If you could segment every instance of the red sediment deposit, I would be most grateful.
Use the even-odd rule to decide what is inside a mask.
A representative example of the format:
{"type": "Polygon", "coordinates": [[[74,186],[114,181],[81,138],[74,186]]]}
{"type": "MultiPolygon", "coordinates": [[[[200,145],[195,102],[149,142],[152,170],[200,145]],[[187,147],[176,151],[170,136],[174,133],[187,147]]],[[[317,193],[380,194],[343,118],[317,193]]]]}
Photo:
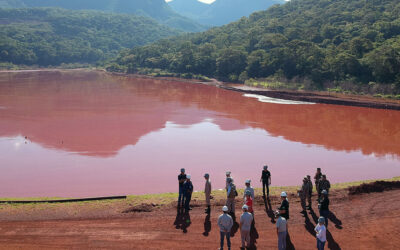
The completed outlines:
{"type": "MultiPolygon", "coordinates": [[[[174,204],[158,206],[142,204],[129,212],[123,209],[110,205],[100,210],[88,204],[70,214],[71,206],[60,206],[45,210],[39,208],[27,210],[23,209],[9,211],[9,206],[0,210],[0,249],[68,249],[75,248],[86,249],[90,248],[119,249],[217,249],[219,245],[219,231],[217,225],[217,219],[221,212],[221,201],[212,201],[211,216],[204,215],[205,201],[196,201],[196,205],[188,215],[178,214],[174,204]],[[151,210],[143,213],[146,209],[151,210]]],[[[377,193],[349,195],[347,190],[332,190],[330,196],[332,216],[329,220],[326,249],[398,249],[400,238],[394,236],[400,233],[399,225],[400,221],[400,190],[394,190],[377,193]]],[[[314,202],[314,212],[308,212],[306,217],[299,213],[301,209],[299,199],[295,197],[290,197],[290,207],[289,231],[290,239],[287,249],[315,249],[316,241],[313,231],[319,215],[314,202]]],[[[271,204],[266,207],[263,199],[257,199],[254,204],[255,212],[255,230],[251,232],[252,241],[258,249],[277,249],[277,240],[275,222],[271,217],[271,213],[280,203],[278,197],[272,197],[271,204]]],[[[232,249],[240,249],[240,231],[235,223],[232,240],[232,249]]],[[[236,204],[236,217],[240,215],[241,200],[236,204]]]]}

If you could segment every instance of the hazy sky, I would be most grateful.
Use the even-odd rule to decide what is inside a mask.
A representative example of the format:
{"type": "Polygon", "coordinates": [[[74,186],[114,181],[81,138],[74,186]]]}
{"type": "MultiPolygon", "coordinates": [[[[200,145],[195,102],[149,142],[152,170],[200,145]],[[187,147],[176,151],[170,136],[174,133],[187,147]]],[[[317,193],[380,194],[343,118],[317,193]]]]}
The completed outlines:
{"type": "MultiPolygon", "coordinates": [[[[198,0],[201,2],[207,3],[211,3],[215,1],[216,0],[198,0]]],[[[166,2],[169,2],[174,0],[166,0],[166,2]]]]}

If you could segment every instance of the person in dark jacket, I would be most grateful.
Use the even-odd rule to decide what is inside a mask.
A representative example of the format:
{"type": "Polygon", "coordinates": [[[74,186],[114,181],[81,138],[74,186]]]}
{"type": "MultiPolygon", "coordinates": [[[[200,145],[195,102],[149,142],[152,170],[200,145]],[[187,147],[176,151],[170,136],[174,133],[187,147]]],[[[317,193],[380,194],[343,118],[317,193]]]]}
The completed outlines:
{"type": "Polygon", "coordinates": [[[183,169],[182,167],[181,172],[178,176],[179,189],[178,204],[178,208],[184,206],[184,198],[185,196],[183,192],[183,187],[185,180],[186,182],[186,176],[184,167],[183,169]]]}
{"type": "Polygon", "coordinates": [[[262,181],[263,195],[264,199],[266,197],[265,190],[266,188],[267,190],[267,196],[269,199],[269,186],[271,183],[271,174],[269,170],[267,165],[266,164],[263,168],[262,175],[260,181],[261,183],[262,181]]]}
{"type": "Polygon", "coordinates": [[[191,181],[191,177],[190,175],[186,175],[186,180],[183,186],[183,190],[185,198],[185,210],[187,213],[190,209],[191,211],[190,204],[191,198],[193,190],[193,185],[191,181]]]}
{"type": "Polygon", "coordinates": [[[321,195],[321,191],[319,187],[319,184],[322,178],[322,175],[321,168],[317,168],[317,171],[314,177],[316,189],[318,194],[317,202],[318,201],[321,195]]]}
{"type": "Polygon", "coordinates": [[[319,206],[318,204],[320,216],[325,218],[325,226],[328,227],[328,220],[330,212],[329,209],[330,202],[328,196],[328,192],[325,190],[324,189],[321,193],[322,195],[319,201],[319,206]]]}
{"type": "Polygon", "coordinates": [[[307,175],[307,179],[309,187],[308,186],[309,194],[307,195],[308,205],[307,209],[311,210],[312,206],[312,200],[313,186],[312,182],[311,177],[310,175],[307,175]]]}
{"type": "Polygon", "coordinates": [[[283,218],[284,217],[287,221],[289,218],[289,203],[288,201],[286,192],[282,192],[281,195],[281,201],[282,199],[281,206],[279,208],[279,212],[283,218]]]}

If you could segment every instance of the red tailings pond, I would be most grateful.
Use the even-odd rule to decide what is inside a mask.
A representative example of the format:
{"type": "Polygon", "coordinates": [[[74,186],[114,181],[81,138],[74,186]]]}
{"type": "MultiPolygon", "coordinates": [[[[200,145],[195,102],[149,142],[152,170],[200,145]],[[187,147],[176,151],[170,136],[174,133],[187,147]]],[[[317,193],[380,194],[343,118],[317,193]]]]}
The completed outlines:
{"type": "Polygon", "coordinates": [[[174,192],[178,190],[177,176],[181,167],[191,174],[196,191],[204,188],[204,173],[210,173],[213,189],[223,188],[225,181],[225,170],[231,170],[237,187],[243,187],[246,179],[251,179],[254,187],[261,187],[259,180],[263,164],[268,163],[272,176],[272,185],[299,185],[306,174],[313,175],[317,167],[321,167],[332,183],[400,176],[400,112],[396,111],[331,105],[295,103],[243,94],[200,84],[117,76],[97,72],[83,71],[34,71],[30,72],[0,72],[0,197],[77,197],[174,192]]]}

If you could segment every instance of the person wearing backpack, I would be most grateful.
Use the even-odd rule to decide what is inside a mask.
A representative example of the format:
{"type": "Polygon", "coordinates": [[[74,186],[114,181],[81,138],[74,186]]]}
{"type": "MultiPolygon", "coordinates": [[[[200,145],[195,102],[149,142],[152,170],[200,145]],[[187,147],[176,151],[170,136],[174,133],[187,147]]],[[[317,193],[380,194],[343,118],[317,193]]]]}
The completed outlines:
{"type": "Polygon", "coordinates": [[[227,199],[226,206],[228,207],[228,211],[234,218],[235,212],[235,197],[239,195],[238,194],[236,190],[236,187],[233,182],[233,178],[228,177],[227,180],[228,185],[227,194],[227,199]]]}

